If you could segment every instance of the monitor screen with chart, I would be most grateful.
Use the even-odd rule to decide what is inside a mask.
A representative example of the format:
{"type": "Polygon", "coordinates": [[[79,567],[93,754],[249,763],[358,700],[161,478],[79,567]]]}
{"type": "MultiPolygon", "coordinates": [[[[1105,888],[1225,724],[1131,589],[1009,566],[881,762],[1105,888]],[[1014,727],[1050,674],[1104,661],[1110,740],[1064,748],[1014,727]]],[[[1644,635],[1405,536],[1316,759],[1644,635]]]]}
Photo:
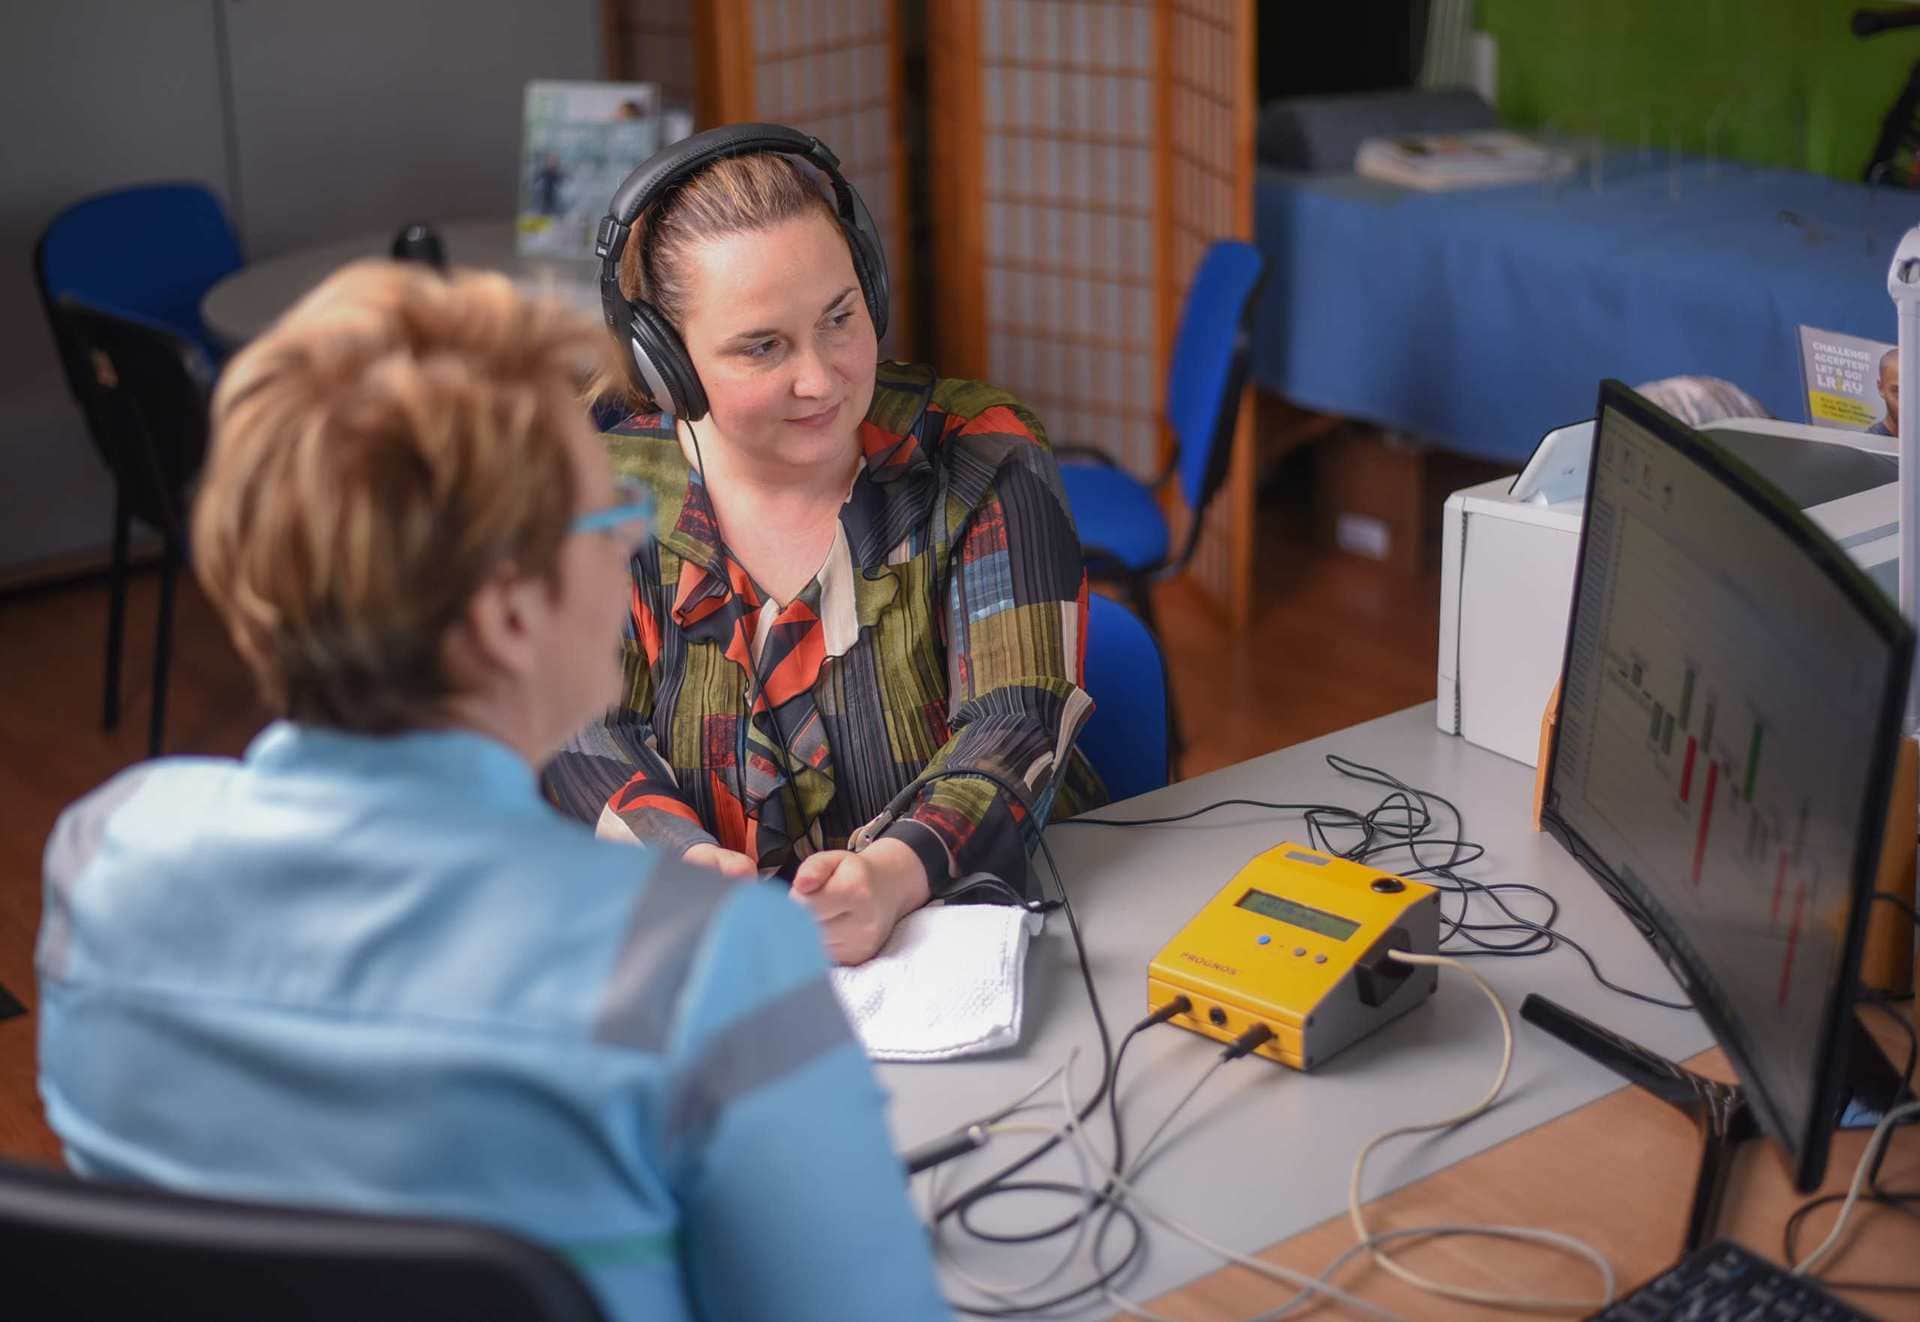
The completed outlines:
{"type": "Polygon", "coordinates": [[[1913,633],[1881,591],[1796,506],[1711,439],[1692,431],[1617,382],[1604,383],[1600,397],[1555,746],[1548,767],[1543,822],[1625,907],[1674,970],[1734,1064],[1762,1126],[1787,1147],[1802,1186],[1820,1178],[1841,1080],[1846,1027],[1912,660],[1913,633]]]}

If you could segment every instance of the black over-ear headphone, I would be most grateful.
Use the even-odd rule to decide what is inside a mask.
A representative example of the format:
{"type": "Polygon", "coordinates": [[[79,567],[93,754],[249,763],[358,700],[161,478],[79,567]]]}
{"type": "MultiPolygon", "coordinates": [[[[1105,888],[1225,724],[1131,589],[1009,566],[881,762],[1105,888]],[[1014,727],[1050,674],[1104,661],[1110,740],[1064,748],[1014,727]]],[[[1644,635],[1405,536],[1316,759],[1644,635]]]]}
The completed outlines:
{"type": "Polygon", "coordinates": [[[599,284],[603,314],[611,332],[627,349],[629,379],[657,407],[687,421],[699,421],[708,413],[708,398],[679,333],[650,301],[629,301],[619,287],[619,262],[634,223],[644,211],[713,162],[735,156],[769,152],[796,157],[820,171],[832,185],[837,218],[851,251],[853,267],[878,338],[887,330],[890,290],[881,238],[862,199],[840,171],[837,157],[819,140],[787,126],[764,123],[744,123],[712,129],[673,144],[637,167],[618,188],[596,234],[595,254],[601,261],[599,284]]]}

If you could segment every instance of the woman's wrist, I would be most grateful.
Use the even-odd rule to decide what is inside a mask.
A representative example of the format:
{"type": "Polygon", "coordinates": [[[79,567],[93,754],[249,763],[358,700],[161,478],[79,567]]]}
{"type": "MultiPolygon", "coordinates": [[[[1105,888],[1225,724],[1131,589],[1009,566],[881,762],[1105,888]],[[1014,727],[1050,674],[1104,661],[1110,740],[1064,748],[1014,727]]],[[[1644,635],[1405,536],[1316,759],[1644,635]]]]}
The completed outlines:
{"type": "Polygon", "coordinates": [[[883,837],[870,843],[861,853],[893,903],[895,923],[928,902],[931,897],[930,886],[925,866],[917,853],[903,841],[890,837],[883,837]]]}

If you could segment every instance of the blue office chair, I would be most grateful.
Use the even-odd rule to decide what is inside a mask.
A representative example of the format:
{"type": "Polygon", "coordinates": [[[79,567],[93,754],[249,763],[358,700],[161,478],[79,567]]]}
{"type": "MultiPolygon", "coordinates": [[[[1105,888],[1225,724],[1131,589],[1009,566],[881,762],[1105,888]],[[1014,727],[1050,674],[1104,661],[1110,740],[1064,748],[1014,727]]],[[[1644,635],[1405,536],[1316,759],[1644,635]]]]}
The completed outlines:
{"type": "MultiPolygon", "coordinates": [[[[54,303],[63,296],[158,323],[196,344],[216,366],[230,350],[203,322],[199,304],[209,288],[244,263],[239,243],[222,203],[208,188],[196,182],[144,184],[93,196],[70,205],[53,218],[37,240],[34,255],[35,276],[45,310],[51,318],[54,303]]],[[[71,385],[80,367],[63,343],[58,346],[71,385]]]]}
{"type": "Polygon", "coordinates": [[[1156,639],[1140,618],[1120,602],[1096,593],[1091,595],[1086,653],[1085,689],[1095,702],[1095,710],[1081,730],[1077,742],[1115,801],[1164,787],[1170,780],[1170,735],[1168,685],[1162,653],[1156,639]]]}
{"type": "Polygon", "coordinates": [[[201,320],[200,301],[210,286],[242,265],[240,246],[223,207],[213,192],[195,183],[164,183],[127,188],[82,200],[59,213],[42,232],[34,251],[35,279],[67,381],[96,445],[114,475],[116,495],[112,552],[103,725],[117,727],[130,533],[135,519],[155,528],[166,542],[150,750],[158,753],[163,735],[164,697],[174,574],[186,548],[180,511],[200,453],[197,439],[178,447],[161,434],[176,427],[172,407],[145,404],[149,436],[142,440],[128,424],[133,415],[122,401],[136,393],[148,400],[179,391],[170,383],[120,393],[118,400],[103,390],[97,350],[116,361],[125,354],[158,364],[152,369],[123,367],[116,375],[152,383],[166,369],[157,359],[172,356],[186,369],[210,376],[228,350],[201,320]],[[121,330],[101,321],[102,333],[125,343],[123,351],[83,343],[75,330],[88,316],[122,323],[121,330]],[[63,315],[63,305],[84,310],[63,315]]]}
{"type": "Polygon", "coordinates": [[[1251,312],[1264,270],[1260,251],[1246,242],[1223,240],[1210,245],[1195,272],[1185,302],[1169,368],[1164,409],[1176,446],[1168,466],[1150,483],[1139,481],[1101,451],[1073,445],[1057,447],[1063,480],[1092,579],[1120,586],[1149,627],[1154,626],[1150,585],[1183,570],[1195,552],[1204,512],[1224,482],[1247,369],[1251,312]],[[1176,553],[1156,492],[1176,476],[1185,502],[1194,515],[1181,546],[1176,553]]]}
{"type": "Polygon", "coordinates": [[[268,1318],[324,1322],[439,1322],[483,1318],[504,1322],[604,1322],[605,1313],[577,1271],[555,1252],[503,1230],[473,1223],[319,1210],[182,1195],[154,1189],[79,1180],[63,1171],[0,1162],[0,1257],[16,1267],[5,1287],[8,1317],[23,1322],[63,1322],[109,1318],[193,1318],[201,1322],[248,1322],[268,1318]]]}

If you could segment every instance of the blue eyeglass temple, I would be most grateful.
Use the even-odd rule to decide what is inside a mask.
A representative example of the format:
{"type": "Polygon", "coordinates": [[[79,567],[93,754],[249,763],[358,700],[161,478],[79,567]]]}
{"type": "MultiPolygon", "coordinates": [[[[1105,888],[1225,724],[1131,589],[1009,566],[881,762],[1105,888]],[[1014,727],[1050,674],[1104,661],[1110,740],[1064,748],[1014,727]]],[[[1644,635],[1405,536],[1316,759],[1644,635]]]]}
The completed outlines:
{"type": "Polygon", "coordinates": [[[570,531],[584,533],[606,531],[636,522],[649,520],[653,517],[654,505],[651,489],[638,483],[619,483],[616,488],[620,501],[613,506],[577,515],[570,525],[570,531]]]}

